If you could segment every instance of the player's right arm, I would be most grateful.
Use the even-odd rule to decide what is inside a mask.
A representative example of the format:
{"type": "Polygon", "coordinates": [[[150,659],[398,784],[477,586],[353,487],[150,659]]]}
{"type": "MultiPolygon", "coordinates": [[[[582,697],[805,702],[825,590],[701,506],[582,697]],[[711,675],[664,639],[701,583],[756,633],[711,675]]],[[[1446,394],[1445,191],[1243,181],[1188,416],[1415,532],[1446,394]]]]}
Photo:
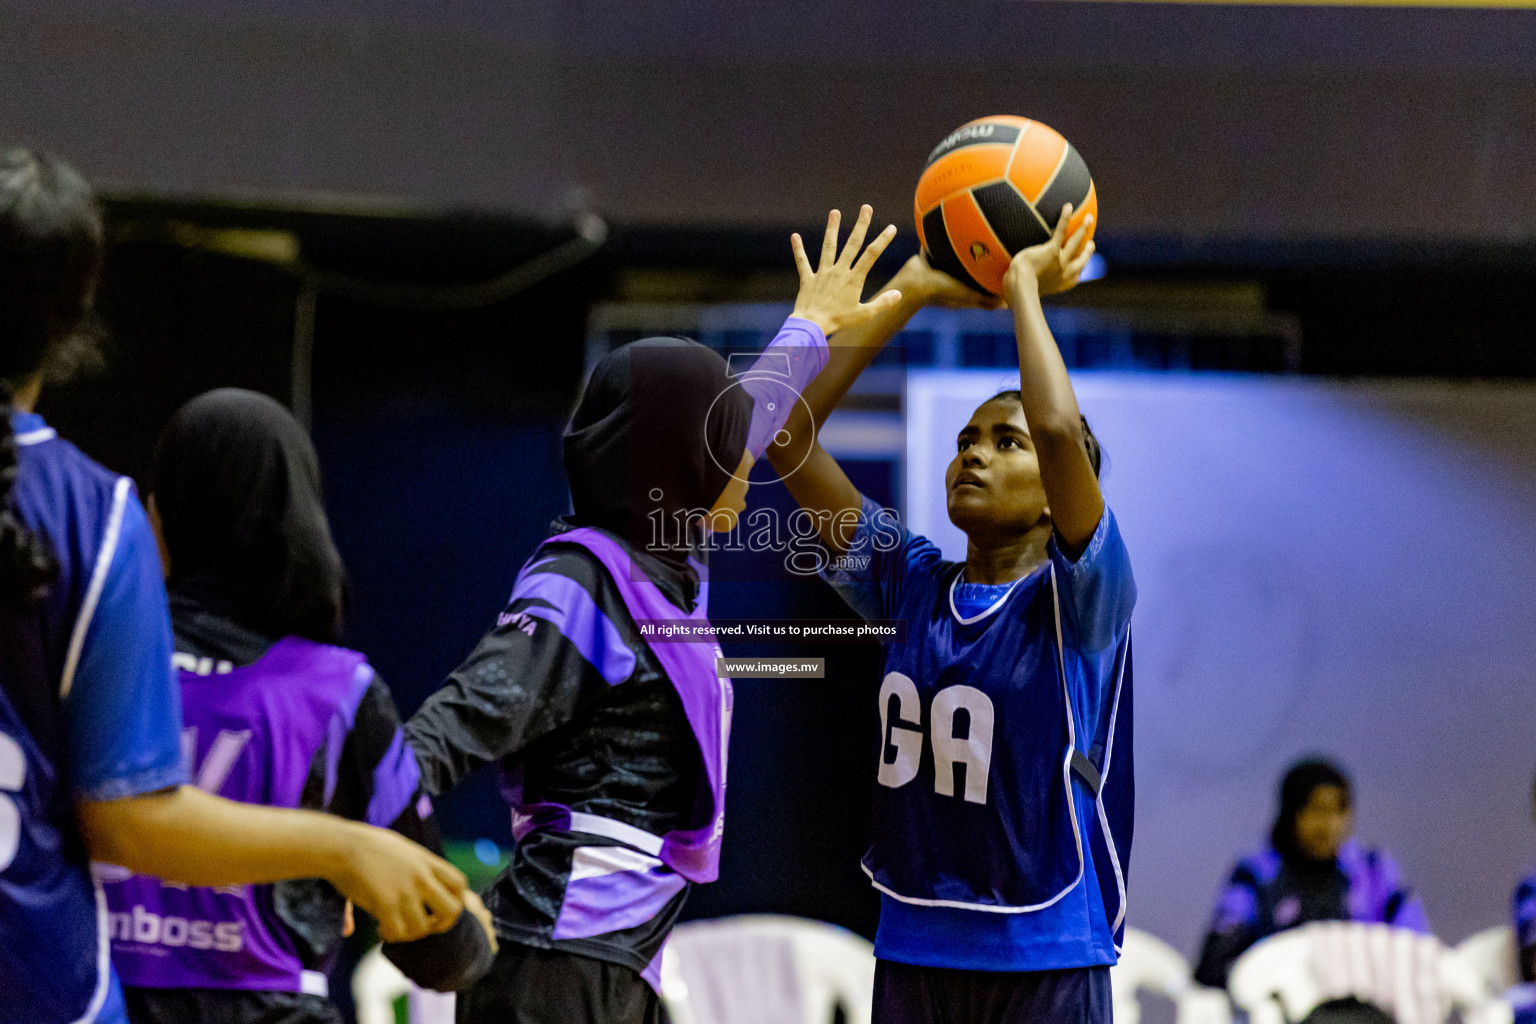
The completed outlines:
{"type": "Polygon", "coordinates": [[[116,545],[104,544],[95,606],[83,628],[73,665],[61,681],[61,705],[66,755],[81,834],[93,858],[166,879],[198,885],[229,885],[268,882],[291,877],[323,877],[378,918],[387,938],[412,939],[450,927],[461,911],[466,879],[451,865],[393,833],[315,813],[258,807],[226,801],[183,785],[180,692],[171,664],[171,629],[157,548],[141,505],[126,489],[118,494],[116,545]]]}
{"type": "MultiPolygon", "coordinates": [[[[929,266],[924,256],[911,257],[888,285],[883,304],[872,316],[828,334],[829,361],[803,393],[804,405],[797,403],[785,426],[789,442],[768,447],[768,456],[800,507],[816,514],[821,541],[837,556],[846,552],[852,536],[851,524],[861,507],[861,496],[836,461],[816,440],[822,425],[877,354],[925,305],[992,307],[997,300],[973,290],[929,266]]],[[[851,262],[867,232],[873,210],[863,206],[841,258],[835,255],[839,216],[834,210],[829,218],[819,269],[813,273],[797,234],[792,242],[801,280],[801,293],[795,316],[803,316],[799,309],[827,269],[847,261],[857,274],[856,288],[860,290],[869,269],[896,231],[888,226],[857,262],[851,262]]]]}
{"type": "Polygon", "coordinates": [[[1199,984],[1215,988],[1225,988],[1231,967],[1237,958],[1257,940],[1258,896],[1251,877],[1241,864],[1234,872],[1218,901],[1212,923],[1193,973],[1194,980],[1199,984]]]}
{"type": "Polygon", "coordinates": [[[419,764],[423,788],[432,795],[446,791],[477,769],[517,753],[539,737],[572,720],[635,672],[636,658],[609,616],[605,601],[611,587],[597,561],[577,548],[562,548],[556,556],[521,574],[496,625],[406,724],[404,732],[419,764]]]}
{"type": "Polygon", "coordinates": [[[381,935],[388,941],[406,941],[450,929],[463,911],[467,881],[456,868],[396,833],[317,812],[271,808],[225,800],[186,785],[165,791],[106,801],[81,801],[76,814],[91,857],[140,873],[190,885],[209,886],[259,884],[300,877],[326,878],[344,895],[378,919],[381,935]]]}
{"type": "Polygon", "coordinates": [[[1004,279],[1004,291],[1014,316],[1020,372],[1020,398],[1058,542],[1074,561],[1088,546],[1103,519],[1105,506],[1099,483],[1083,441],[1082,418],[1066,367],[1045,317],[1041,297],[1075,288],[1095,248],[1087,236],[1092,217],[1068,235],[1072,204],[1066,204],[1050,240],[1015,253],[1004,279]]]}

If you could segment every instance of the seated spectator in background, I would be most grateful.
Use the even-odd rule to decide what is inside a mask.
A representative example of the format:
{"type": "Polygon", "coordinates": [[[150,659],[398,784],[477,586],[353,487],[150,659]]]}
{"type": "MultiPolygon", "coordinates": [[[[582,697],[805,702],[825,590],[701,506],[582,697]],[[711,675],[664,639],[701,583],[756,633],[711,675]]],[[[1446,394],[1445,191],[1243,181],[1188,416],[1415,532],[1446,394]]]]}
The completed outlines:
{"type": "Polygon", "coordinates": [[[1344,920],[1391,924],[1428,934],[1429,927],[1422,905],[1402,881],[1395,861],[1383,851],[1364,849],[1350,838],[1353,830],[1351,785],[1341,769],[1326,760],[1306,760],[1292,767],[1281,784],[1279,809],[1271,834],[1271,847],[1239,862],[1219,900],[1194,976],[1201,984],[1225,988],[1232,963],[1255,942],[1275,933],[1315,921],[1344,920]]]}

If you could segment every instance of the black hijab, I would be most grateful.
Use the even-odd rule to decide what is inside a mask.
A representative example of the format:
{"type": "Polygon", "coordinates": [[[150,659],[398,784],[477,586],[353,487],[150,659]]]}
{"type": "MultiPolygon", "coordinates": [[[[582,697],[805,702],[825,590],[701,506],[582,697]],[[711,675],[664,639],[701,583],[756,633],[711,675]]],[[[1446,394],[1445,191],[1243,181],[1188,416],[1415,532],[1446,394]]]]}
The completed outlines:
{"type": "Polygon", "coordinates": [[[192,399],[176,413],[159,438],[152,469],[152,489],[170,559],[169,591],[269,638],[297,635],[321,642],[335,642],[341,630],[348,594],[345,570],[330,533],[321,498],[318,459],[306,432],[285,408],[267,396],[239,389],[220,389],[192,399]]]}
{"type": "Polygon", "coordinates": [[[1295,831],[1296,819],[1318,788],[1325,786],[1338,787],[1344,795],[1346,805],[1353,801],[1349,779],[1337,765],[1322,759],[1309,759],[1296,764],[1285,775],[1280,788],[1279,807],[1271,835],[1272,846],[1288,863],[1303,867],[1312,862],[1299,849],[1295,831]]]}
{"type": "Polygon", "coordinates": [[[564,435],[564,459],[574,510],[569,522],[577,526],[595,526],[615,533],[675,573],[692,576],[685,563],[690,554],[703,561],[697,524],[685,532],[678,528],[690,513],[708,510],[720,498],[744,452],[753,410],[752,398],[731,379],[724,358],[697,342],[676,338],[649,338],[621,347],[605,357],[594,370],[564,435]],[[665,535],[656,534],[658,523],[665,523],[665,535]]]}

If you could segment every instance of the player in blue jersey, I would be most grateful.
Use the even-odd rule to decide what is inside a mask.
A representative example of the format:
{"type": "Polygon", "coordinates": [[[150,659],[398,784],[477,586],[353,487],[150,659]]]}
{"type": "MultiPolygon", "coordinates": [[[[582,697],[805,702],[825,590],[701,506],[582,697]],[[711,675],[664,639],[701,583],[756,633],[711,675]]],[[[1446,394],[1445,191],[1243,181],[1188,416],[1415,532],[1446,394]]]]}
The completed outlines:
{"type": "Polygon", "coordinates": [[[1254,943],[1272,934],[1315,921],[1348,920],[1390,924],[1428,934],[1430,930],[1424,908],[1403,879],[1395,860],[1385,851],[1363,847],[1353,839],[1353,793],[1348,778],[1336,764],[1316,759],[1299,762],[1288,771],[1281,782],[1279,805],[1268,848],[1239,861],[1221,895],[1193,977],[1202,984],[1224,989],[1233,962],[1254,943]]]}
{"type": "Polygon", "coordinates": [[[103,253],[102,227],[89,187],[72,169],[50,158],[12,149],[0,152],[0,490],[0,1024],[120,1024],[124,1019],[122,989],[110,967],[106,904],[88,869],[91,858],[195,885],[240,885],[321,876],[378,918],[388,939],[416,938],[450,928],[463,909],[464,877],[451,866],[397,834],[324,814],[253,807],[220,799],[184,785],[180,703],[171,667],[171,632],[156,543],[130,481],[100,467],[62,439],[32,410],[43,385],[91,348],[92,299],[103,253]]]}
{"type": "MultiPolygon", "coordinates": [[[[230,388],[209,392],[183,405],[162,433],[154,455],[149,512],[167,567],[176,664],[180,673],[184,742],[199,788],[249,803],[320,810],[391,829],[437,853],[442,839],[387,687],[362,654],[336,646],[349,596],[345,570],[331,536],[321,497],[318,459],[308,436],[288,410],[266,395],[230,388]]],[[[333,1024],[341,1019],[326,990],[344,932],[344,903],[334,887],[316,878],[231,888],[186,887],[136,875],[106,883],[114,957],[134,1024],[173,1024],[200,1019],[249,1024],[281,1018],[285,1024],[333,1024]]],[[[452,930],[412,942],[384,945],[384,952],[418,985],[443,991],[462,988],[486,972],[493,952],[488,914],[473,893],[463,894],[468,908],[452,930]]]]}
{"type": "Polygon", "coordinates": [[[1080,231],[1067,237],[1068,206],[1049,241],[1016,254],[1005,277],[1003,297],[1014,312],[1021,386],[984,401],[960,429],[946,478],[948,514],[969,537],[965,562],[947,562],[932,542],[898,526],[896,516],[861,496],[813,434],[877,352],[924,303],[989,304],[914,256],[890,284],[903,295],[896,310],[833,338],[828,366],[803,395],[810,410],[791,417],[788,442],[769,451],[798,504],[816,514],[831,563],[824,575],[853,608],[868,619],[906,620],[905,640],[888,644],[878,708],[881,729],[873,841],[863,865],[881,895],[873,1017],[879,1024],[1109,1021],[1109,973],[1123,921],[1131,820],[1129,621],[1136,594],[1128,554],[1098,485],[1099,448],[1081,415],[1064,365],[1044,318],[1040,296],[1073,288],[1093,248],[1080,231]]]}

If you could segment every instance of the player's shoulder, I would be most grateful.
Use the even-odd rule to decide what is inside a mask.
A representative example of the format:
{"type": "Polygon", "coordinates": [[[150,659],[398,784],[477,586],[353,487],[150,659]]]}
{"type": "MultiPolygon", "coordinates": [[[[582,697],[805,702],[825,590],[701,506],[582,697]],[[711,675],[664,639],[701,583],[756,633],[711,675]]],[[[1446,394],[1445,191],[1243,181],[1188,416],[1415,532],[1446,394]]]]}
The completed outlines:
{"type": "Polygon", "coordinates": [[[574,581],[595,597],[603,590],[612,587],[608,571],[596,554],[588,548],[574,541],[560,541],[558,536],[545,544],[523,570],[522,577],[543,573],[557,575],[574,581]]]}
{"type": "Polygon", "coordinates": [[[627,646],[642,642],[623,595],[607,567],[596,553],[580,543],[559,541],[558,535],[545,543],[521,570],[506,608],[501,617],[503,623],[521,618],[531,605],[556,609],[560,615],[596,613],[614,628],[627,646]]]}
{"type": "Polygon", "coordinates": [[[1111,506],[1106,503],[1092,535],[1082,551],[1075,559],[1067,558],[1060,550],[1058,539],[1053,532],[1050,542],[1054,550],[1061,555],[1074,571],[1091,564],[1097,570],[1129,570],[1125,541],[1120,530],[1118,520],[1111,506]]]}
{"type": "Polygon", "coordinates": [[[608,569],[596,553],[576,542],[562,542],[557,538],[545,543],[520,572],[509,605],[529,600],[564,609],[572,602],[591,603],[610,619],[628,617],[623,598],[608,569]]]}
{"type": "Polygon", "coordinates": [[[104,467],[46,425],[37,417],[28,417],[18,422],[15,435],[19,472],[15,489],[15,500],[24,513],[30,511],[46,515],[78,515],[83,511],[95,511],[104,516],[108,514],[124,489],[126,478],[104,467]]]}
{"type": "Polygon", "coordinates": [[[84,599],[85,587],[103,555],[121,564],[123,547],[132,548],[135,558],[155,556],[142,553],[155,547],[146,518],[129,479],[102,466],[44,425],[40,417],[30,415],[14,417],[18,472],[11,496],[17,515],[31,528],[46,536],[60,564],[62,584],[55,599],[71,605],[84,599]]]}
{"type": "Polygon", "coordinates": [[[1349,839],[1341,846],[1338,855],[1339,865],[1351,879],[1363,876],[1373,879],[1388,880],[1395,880],[1400,874],[1398,863],[1385,849],[1365,846],[1354,839],[1349,839]]]}
{"type": "Polygon", "coordinates": [[[1262,887],[1274,881],[1279,874],[1282,864],[1281,855],[1271,847],[1265,847],[1240,858],[1234,867],[1231,877],[1232,884],[1246,884],[1256,887],[1262,887]]]}

